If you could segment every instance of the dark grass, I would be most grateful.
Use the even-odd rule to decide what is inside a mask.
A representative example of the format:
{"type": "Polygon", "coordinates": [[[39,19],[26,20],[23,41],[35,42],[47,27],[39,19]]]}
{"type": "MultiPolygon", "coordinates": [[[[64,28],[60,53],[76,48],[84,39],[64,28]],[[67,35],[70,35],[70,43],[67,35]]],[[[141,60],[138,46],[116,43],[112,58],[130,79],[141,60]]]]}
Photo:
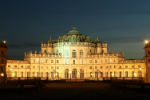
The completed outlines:
{"type": "Polygon", "coordinates": [[[117,85],[114,85],[110,83],[104,83],[100,82],[90,83],[91,82],[85,83],[57,83],[51,82],[53,83],[46,83],[42,86],[44,87],[26,87],[26,86],[23,88],[10,88],[0,89],[0,100],[7,99],[25,100],[30,99],[40,100],[43,99],[51,100],[58,99],[62,99],[81,100],[92,100],[90,99],[97,100],[104,100],[113,99],[118,100],[122,99],[125,100],[129,99],[144,100],[150,100],[150,89],[140,88],[132,88],[122,87],[116,84],[117,85]]]}

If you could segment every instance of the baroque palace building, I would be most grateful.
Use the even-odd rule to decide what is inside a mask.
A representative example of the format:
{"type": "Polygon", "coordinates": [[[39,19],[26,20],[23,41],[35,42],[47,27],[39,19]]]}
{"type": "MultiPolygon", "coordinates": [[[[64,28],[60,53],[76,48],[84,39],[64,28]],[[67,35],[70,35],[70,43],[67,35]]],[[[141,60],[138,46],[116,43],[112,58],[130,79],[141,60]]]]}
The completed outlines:
{"type": "MultiPolygon", "coordinates": [[[[144,79],[146,75],[146,67],[145,60],[126,60],[122,54],[118,52],[119,53],[109,53],[108,51],[107,42],[102,42],[98,39],[94,40],[90,40],[89,36],[83,35],[77,30],[74,28],[71,30],[66,34],[62,36],[59,36],[58,40],[49,40],[45,43],[41,41],[41,50],[38,54],[36,50],[33,54],[33,52],[28,52],[24,54],[24,60],[7,60],[6,72],[8,78],[16,79],[21,78],[19,79],[34,78],[41,78],[41,80],[58,80],[69,79],[69,80],[73,79],[94,80],[100,80],[114,78],[121,79],[125,79],[129,80],[134,79],[144,79]]],[[[148,48],[150,48],[149,45],[148,48]]]]}

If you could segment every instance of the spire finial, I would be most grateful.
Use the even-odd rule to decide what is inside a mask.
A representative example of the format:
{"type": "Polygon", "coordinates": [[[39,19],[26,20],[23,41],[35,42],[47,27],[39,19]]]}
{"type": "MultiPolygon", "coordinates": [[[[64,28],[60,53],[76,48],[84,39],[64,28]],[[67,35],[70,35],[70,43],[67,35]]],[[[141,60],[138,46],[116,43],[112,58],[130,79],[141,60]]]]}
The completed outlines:
{"type": "Polygon", "coordinates": [[[76,30],[76,27],[74,26],[71,27],[73,28],[71,29],[76,30]]]}

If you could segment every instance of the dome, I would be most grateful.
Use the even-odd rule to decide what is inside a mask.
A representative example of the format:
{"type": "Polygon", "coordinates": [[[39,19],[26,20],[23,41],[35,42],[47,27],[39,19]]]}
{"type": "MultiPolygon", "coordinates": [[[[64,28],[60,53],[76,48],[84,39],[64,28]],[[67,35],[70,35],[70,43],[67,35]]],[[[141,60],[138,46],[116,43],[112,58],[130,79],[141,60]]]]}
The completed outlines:
{"type": "Polygon", "coordinates": [[[76,29],[74,26],[73,29],[68,32],[69,35],[80,35],[80,32],[77,30],[76,29]]]}

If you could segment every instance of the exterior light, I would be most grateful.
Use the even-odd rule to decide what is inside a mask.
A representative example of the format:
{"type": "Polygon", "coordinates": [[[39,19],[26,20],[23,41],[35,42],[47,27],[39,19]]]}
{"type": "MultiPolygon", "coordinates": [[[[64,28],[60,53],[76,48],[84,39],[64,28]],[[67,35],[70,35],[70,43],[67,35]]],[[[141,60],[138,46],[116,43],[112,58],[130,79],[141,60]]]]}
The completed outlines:
{"type": "Polygon", "coordinates": [[[15,75],[15,73],[12,73],[12,77],[16,76],[15,75]]]}
{"type": "Polygon", "coordinates": [[[71,74],[71,71],[69,71],[69,74],[71,74]]]}
{"type": "Polygon", "coordinates": [[[10,72],[11,71],[14,69],[10,68],[10,72]]]}
{"type": "Polygon", "coordinates": [[[135,72],[134,74],[135,78],[137,75],[135,72]]]}
{"type": "Polygon", "coordinates": [[[5,40],[1,41],[5,44],[8,42],[5,40]]]}
{"type": "Polygon", "coordinates": [[[142,70],[140,67],[139,70],[142,70]]]}
{"type": "Polygon", "coordinates": [[[147,44],[149,43],[149,40],[145,40],[144,43],[147,44]]]}
{"type": "Polygon", "coordinates": [[[112,73],[112,76],[114,76],[114,73],[112,73]]]}
{"type": "Polygon", "coordinates": [[[4,73],[1,73],[0,76],[3,77],[4,77],[4,73]]]}

